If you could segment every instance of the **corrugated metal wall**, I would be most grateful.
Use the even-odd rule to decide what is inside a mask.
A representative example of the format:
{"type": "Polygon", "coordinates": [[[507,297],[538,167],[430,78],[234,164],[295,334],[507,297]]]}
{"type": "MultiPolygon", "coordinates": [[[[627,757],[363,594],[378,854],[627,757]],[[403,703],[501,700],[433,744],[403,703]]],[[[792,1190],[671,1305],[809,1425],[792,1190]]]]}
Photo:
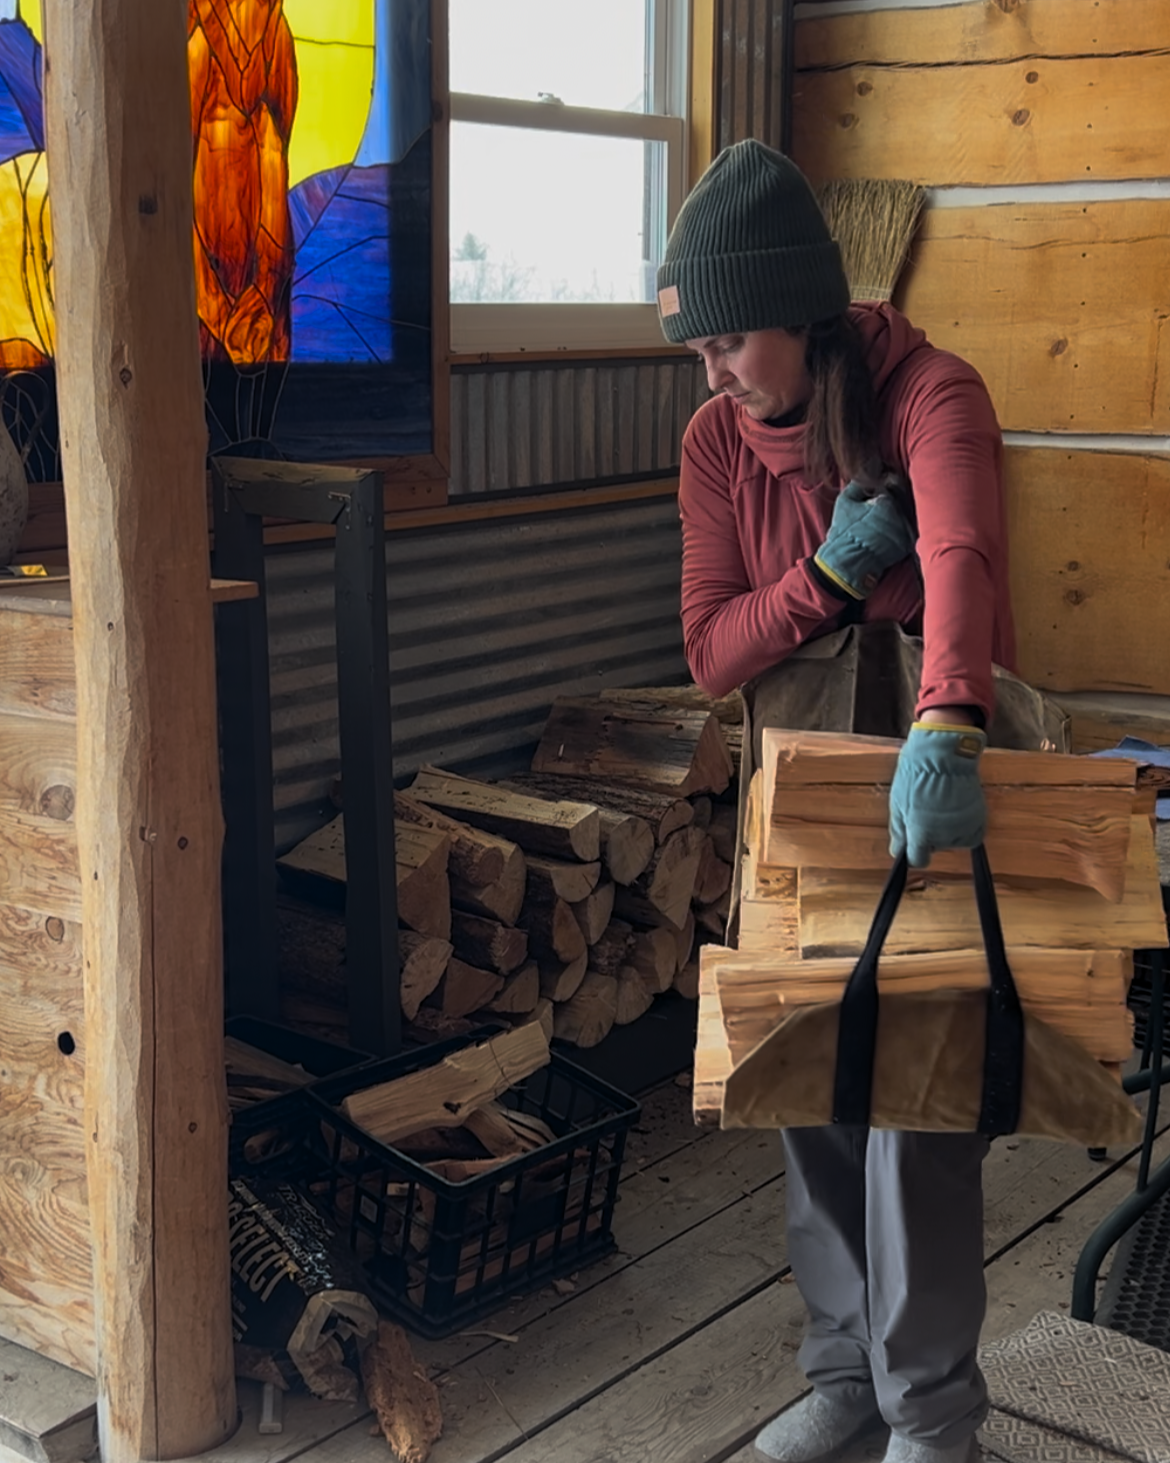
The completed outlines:
{"type": "MultiPolygon", "coordinates": [[[[670,495],[593,508],[549,511],[388,534],[388,578],[395,772],[400,777],[426,761],[491,775],[525,766],[552,700],[557,694],[585,694],[616,686],[677,683],[687,679],[679,622],[680,536],[675,498],[670,495]]],[[[271,552],[267,562],[277,836],[281,851],[323,822],[329,783],[338,770],[332,546],[315,545],[308,550],[271,552]]]]}
{"type": "Polygon", "coordinates": [[[556,366],[543,362],[454,367],[451,376],[451,496],[625,479],[667,473],[677,468],[681,440],[687,421],[708,394],[702,366],[696,358],[676,357],[620,361],[579,361],[556,366]]]}
{"type": "Polygon", "coordinates": [[[790,111],[788,76],[790,71],[791,33],[793,0],[720,0],[717,11],[714,95],[717,120],[716,150],[751,136],[785,152],[790,152],[790,111]]]}

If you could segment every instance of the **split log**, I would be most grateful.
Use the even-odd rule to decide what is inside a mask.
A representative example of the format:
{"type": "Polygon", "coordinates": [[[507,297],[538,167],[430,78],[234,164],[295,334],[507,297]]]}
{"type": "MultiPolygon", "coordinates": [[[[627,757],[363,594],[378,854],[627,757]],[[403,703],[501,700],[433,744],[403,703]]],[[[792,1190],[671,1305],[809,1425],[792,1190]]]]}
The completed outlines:
{"type": "Polygon", "coordinates": [[[698,1000],[700,968],[698,959],[692,959],[678,972],[675,978],[673,988],[679,995],[688,1000],[698,1000]]]}
{"type": "Polygon", "coordinates": [[[282,991],[280,1001],[280,1015],[282,1022],[291,1028],[305,1034],[343,1045],[348,1042],[348,1015],[344,1005],[316,998],[297,991],[282,991]]]}
{"type": "MultiPolygon", "coordinates": [[[[1078,1042],[1098,1060],[1122,1061],[1132,1051],[1132,1017],[1124,1004],[1132,969],[1132,956],[1119,950],[1078,951],[1017,946],[1008,950],[1008,958],[1024,1010],[1078,1042]]],[[[838,1001],[854,966],[853,959],[786,960],[775,956],[723,950],[714,961],[715,981],[732,1062],[737,1063],[775,1028],[784,1015],[801,1006],[838,1001]]],[[[988,981],[985,955],[981,949],[910,955],[883,955],[879,970],[879,990],[911,994],[937,991],[986,990],[988,981]]]]}
{"type": "Polygon", "coordinates": [[[663,926],[656,929],[633,932],[633,943],[627,959],[627,966],[637,971],[643,982],[652,995],[662,993],[670,988],[677,970],[677,944],[675,936],[663,926]]]}
{"type": "Polygon", "coordinates": [[[700,856],[693,889],[693,900],[699,904],[712,904],[730,889],[732,867],[723,861],[715,852],[714,841],[705,833],[700,848],[700,856]]]}
{"type": "MultiPolygon", "coordinates": [[[[451,844],[449,836],[434,829],[406,824],[395,830],[398,915],[402,922],[419,933],[446,940],[450,935],[450,891],[447,868],[451,844]]],[[[343,886],[346,881],[343,814],[308,837],[278,861],[278,867],[295,875],[310,874],[343,886]]]]}
{"type": "Polygon", "coordinates": [[[463,1124],[493,1156],[505,1158],[519,1156],[556,1141],[557,1134],[539,1118],[496,1102],[491,1102],[467,1115],[463,1124]]]}
{"type": "Polygon", "coordinates": [[[677,969],[681,972],[691,960],[695,945],[696,933],[696,923],[693,912],[688,910],[686,918],[681,926],[673,930],[676,946],[676,955],[677,969]]]}
{"type": "Polygon", "coordinates": [[[417,799],[455,818],[515,842],[527,852],[585,862],[598,861],[600,850],[600,819],[596,807],[564,800],[555,803],[425,766],[416,775],[410,790],[417,799]]]}
{"type": "Polygon", "coordinates": [[[693,822],[695,826],[705,831],[712,821],[714,805],[710,797],[702,796],[697,796],[690,799],[693,812],[693,822]]]}
{"type": "Polygon", "coordinates": [[[728,787],[734,768],[719,722],[708,711],[681,709],[665,712],[649,703],[608,701],[603,697],[587,698],[560,697],[554,703],[532,763],[532,771],[600,777],[685,797],[710,792],[720,793],[728,787]]]}
{"type": "Polygon", "coordinates": [[[721,697],[713,697],[695,683],[679,686],[636,688],[625,688],[605,691],[605,699],[654,706],[667,713],[680,709],[700,710],[708,712],[716,717],[724,728],[741,726],[743,719],[743,704],[741,692],[734,690],[721,697]]]}
{"type": "Polygon", "coordinates": [[[501,990],[487,1005],[486,1009],[494,1013],[526,1015],[535,1009],[540,998],[540,980],[539,969],[535,962],[529,962],[516,972],[506,978],[501,990]]]}
{"type": "Polygon", "coordinates": [[[500,880],[509,861],[521,856],[515,843],[446,816],[406,793],[394,792],[394,812],[396,829],[405,824],[426,827],[448,835],[450,839],[449,874],[474,885],[492,884],[500,880]]]}
{"type": "Polygon", "coordinates": [[[597,973],[616,976],[621,968],[628,963],[634,944],[634,933],[632,927],[622,920],[616,919],[611,921],[599,940],[589,950],[588,960],[589,968],[597,973]]]}
{"type": "Polygon", "coordinates": [[[455,1051],[438,1063],[390,1081],[352,1093],[341,1104],[346,1116],[376,1139],[389,1144],[428,1127],[445,1127],[460,1123],[471,1113],[549,1062],[548,1043],[539,1024],[529,1022],[482,1042],[455,1051]]]}
{"type": "Polygon", "coordinates": [[[416,1017],[420,1006],[437,988],[447,969],[452,953],[450,942],[408,931],[399,931],[398,943],[401,971],[401,1002],[403,1014],[409,1022],[416,1017]]]}
{"type": "Polygon", "coordinates": [[[615,893],[615,885],[608,880],[602,880],[585,899],[571,904],[572,910],[588,946],[596,943],[612,917],[615,893]]]}
{"type": "Polygon", "coordinates": [[[545,1034],[546,1040],[551,1042],[554,1035],[554,1018],[555,1006],[552,1000],[542,995],[538,1001],[530,1019],[539,1025],[545,1034]]]}
{"type": "Polygon", "coordinates": [[[456,957],[451,957],[441,980],[425,1004],[433,1006],[449,1017],[465,1017],[487,1006],[503,989],[505,978],[494,971],[477,968],[456,957]]]}
{"type": "Polygon", "coordinates": [[[726,889],[718,900],[710,904],[695,906],[693,911],[697,926],[715,935],[721,944],[725,940],[731,904],[730,889],[726,889]]]}
{"type": "Polygon", "coordinates": [[[527,861],[529,894],[537,893],[542,902],[554,898],[573,904],[585,900],[596,887],[600,878],[601,866],[599,862],[577,863],[530,855],[527,861]]]}
{"type": "MultiPolygon", "coordinates": [[[[988,808],[986,847],[992,870],[1001,877],[1057,879],[1092,888],[1113,902],[1123,895],[1137,765],[1124,759],[1073,758],[1065,754],[988,749],[981,758],[980,771],[988,808]]],[[[862,869],[888,869],[888,793],[901,743],[887,739],[766,729],[763,734],[764,810],[767,815],[759,855],[761,862],[775,866],[862,869]]],[[[936,853],[930,866],[933,875],[970,875],[970,858],[965,852],[936,853]]]]}
{"type": "Polygon", "coordinates": [[[646,1013],[653,1003],[654,996],[643,981],[639,973],[632,967],[627,966],[620,969],[617,974],[617,985],[614,1024],[619,1026],[631,1023],[646,1013]]]}
{"type": "MultiPolygon", "coordinates": [[[[565,797],[596,806],[604,819],[608,816],[613,820],[630,819],[646,822],[655,842],[661,842],[673,832],[693,822],[693,808],[686,798],[596,778],[553,773],[528,772],[516,775],[503,784],[534,796],[565,797]]],[[[625,883],[629,880],[612,875],[617,883],[625,883]]]]}
{"type": "Polygon", "coordinates": [[[468,1034],[474,1030],[479,1022],[465,1017],[448,1016],[436,1007],[423,1004],[414,1020],[406,1027],[405,1034],[410,1040],[420,1044],[429,1044],[468,1034]]]}
{"type": "MultiPolygon", "coordinates": [[[[1007,944],[1090,949],[1108,947],[1136,949],[1165,947],[1167,936],[1154,843],[1146,817],[1132,817],[1124,896],[1114,903],[1095,891],[1057,883],[1020,886],[1001,879],[995,880],[1001,924],[1007,944]]],[[[806,957],[859,954],[863,948],[886,875],[876,871],[833,872],[806,868],[799,873],[797,906],[800,952],[806,957]]],[[[938,880],[929,869],[911,871],[907,888],[883,950],[889,954],[978,948],[981,936],[973,890],[955,880],[938,880]]]]}
{"type": "Polygon", "coordinates": [[[472,964],[490,968],[506,976],[523,965],[528,955],[528,937],[525,930],[459,910],[453,910],[451,939],[457,957],[472,964]]]}
{"type": "Polygon", "coordinates": [[[555,1003],[565,1002],[573,996],[580,986],[588,967],[588,953],[584,951],[570,962],[538,962],[541,996],[555,1003]]]}
{"type": "Polygon", "coordinates": [[[737,843],[737,817],[735,808],[727,804],[717,804],[713,810],[712,819],[707,831],[713,842],[715,854],[725,862],[734,866],[737,843]]]}
{"type": "Polygon", "coordinates": [[[607,1035],[615,1023],[618,981],[616,977],[588,971],[572,999],[556,1006],[554,1010],[554,1036],[583,1048],[595,1046],[607,1035]]]}
{"type": "Polygon", "coordinates": [[[515,857],[509,860],[500,879],[491,884],[475,885],[458,878],[450,878],[450,895],[453,906],[496,920],[505,925],[514,925],[518,919],[526,888],[526,862],[520,849],[513,844],[515,857]]]}
{"type": "Polygon", "coordinates": [[[538,886],[530,888],[521,910],[520,921],[528,934],[530,951],[540,960],[566,963],[577,959],[587,948],[584,936],[570,907],[564,900],[549,896],[551,891],[538,886]]]}
{"type": "Polygon", "coordinates": [[[719,956],[727,953],[719,947],[707,945],[699,951],[698,1013],[692,1094],[692,1111],[696,1123],[705,1126],[718,1125],[721,1117],[724,1084],[733,1068],[721,1011],[715,979],[715,971],[719,956]]]}
{"type": "Polygon", "coordinates": [[[374,1413],[380,1430],[400,1463],[426,1463],[432,1446],[442,1432],[442,1416],[438,1390],[414,1356],[406,1336],[400,1327],[384,1319],[379,1322],[376,1342],[362,1352],[361,1367],[367,1403],[374,1413]]]}
{"type": "Polygon", "coordinates": [[[699,868],[705,834],[694,826],[678,831],[658,848],[649,868],[631,886],[630,894],[642,896],[651,907],[657,910],[676,926],[681,928],[687,918],[699,868]]]}
{"type": "Polygon", "coordinates": [[[798,874],[794,869],[770,869],[758,866],[749,854],[744,857],[743,896],[739,907],[738,944],[741,950],[799,956],[801,935],[798,899],[798,874]]]}
{"type": "MultiPolygon", "coordinates": [[[[603,783],[527,772],[502,781],[498,785],[525,795],[560,801],[566,797],[597,809],[599,814],[601,858],[607,873],[617,883],[627,883],[641,873],[648,863],[656,840],[650,821],[636,810],[642,796],[673,807],[675,800],[603,783]],[[625,807],[628,794],[632,794],[633,807],[625,807]]],[[[655,817],[663,817],[662,811],[655,811],[655,817]]]]}

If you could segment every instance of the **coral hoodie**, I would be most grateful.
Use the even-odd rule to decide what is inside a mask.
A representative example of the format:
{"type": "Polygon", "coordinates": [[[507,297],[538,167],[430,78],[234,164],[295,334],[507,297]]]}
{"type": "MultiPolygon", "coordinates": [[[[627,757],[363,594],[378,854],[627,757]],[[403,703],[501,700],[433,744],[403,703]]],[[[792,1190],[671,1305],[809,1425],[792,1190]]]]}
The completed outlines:
{"type": "MultiPolygon", "coordinates": [[[[1014,670],[1015,652],[1009,593],[1001,434],[985,386],[975,370],[956,356],[935,348],[899,311],[885,305],[855,305],[850,313],[862,336],[877,395],[883,460],[911,483],[918,523],[921,578],[912,558],[890,570],[864,603],[864,617],[922,626],[925,660],[917,710],[953,705],[978,706],[989,718],[993,707],[991,662],[1014,670]]],[[[754,421],[729,397],[721,394],[704,404],[690,422],[683,443],[679,498],[683,532],[682,615],[686,656],[696,681],[712,694],[723,694],[781,661],[803,642],[837,628],[844,606],[811,575],[808,564],[825,538],[839,486],[809,482],[803,462],[804,426],[776,428],[754,421]]]]}

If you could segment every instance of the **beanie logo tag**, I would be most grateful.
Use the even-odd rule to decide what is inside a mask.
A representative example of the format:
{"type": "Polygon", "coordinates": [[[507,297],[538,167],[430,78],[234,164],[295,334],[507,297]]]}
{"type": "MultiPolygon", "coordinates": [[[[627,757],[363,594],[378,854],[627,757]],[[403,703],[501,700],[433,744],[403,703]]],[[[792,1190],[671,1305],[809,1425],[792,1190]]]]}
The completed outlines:
{"type": "Polygon", "coordinates": [[[672,285],[658,290],[658,303],[661,316],[665,318],[680,314],[682,309],[679,293],[678,285],[672,285]]]}

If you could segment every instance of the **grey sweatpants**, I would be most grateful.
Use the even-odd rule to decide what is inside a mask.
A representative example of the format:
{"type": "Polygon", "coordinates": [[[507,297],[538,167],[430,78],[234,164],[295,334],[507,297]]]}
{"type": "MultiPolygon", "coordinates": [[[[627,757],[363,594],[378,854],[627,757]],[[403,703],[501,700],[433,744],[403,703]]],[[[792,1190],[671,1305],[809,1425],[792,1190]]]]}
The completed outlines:
{"type": "Polygon", "coordinates": [[[852,1127],[786,1129],[788,1246],[793,1273],[811,1318],[799,1362],[817,1390],[859,1397],[873,1387],[882,1416],[894,1430],[910,1438],[950,1448],[975,1432],[987,1409],[986,1388],[977,1364],[977,1345],[984,1314],[982,1163],[989,1146],[980,1135],[911,1133],[852,1127]]]}

